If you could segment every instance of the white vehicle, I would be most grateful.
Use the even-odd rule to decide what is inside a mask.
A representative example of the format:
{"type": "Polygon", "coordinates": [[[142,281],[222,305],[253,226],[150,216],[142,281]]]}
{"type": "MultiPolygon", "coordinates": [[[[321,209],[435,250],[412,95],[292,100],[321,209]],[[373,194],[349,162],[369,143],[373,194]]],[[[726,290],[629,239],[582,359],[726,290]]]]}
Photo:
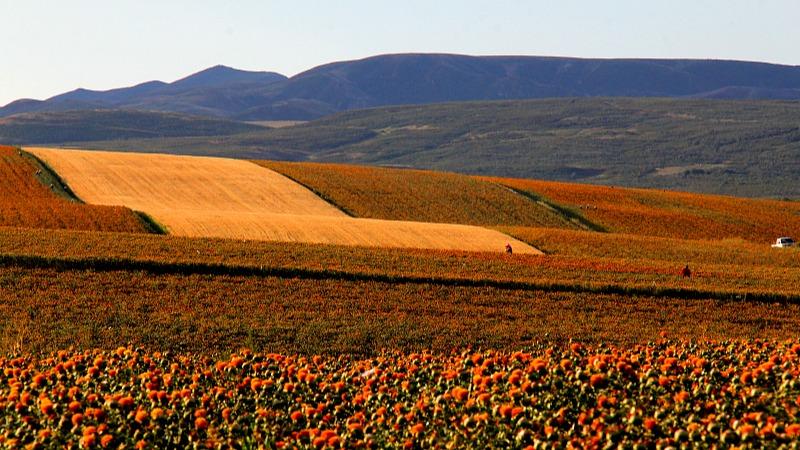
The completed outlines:
{"type": "Polygon", "coordinates": [[[772,244],[772,247],[775,248],[791,247],[795,245],[795,241],[790,237],[781,237],[777,239],[775,244],[772,244]]]}

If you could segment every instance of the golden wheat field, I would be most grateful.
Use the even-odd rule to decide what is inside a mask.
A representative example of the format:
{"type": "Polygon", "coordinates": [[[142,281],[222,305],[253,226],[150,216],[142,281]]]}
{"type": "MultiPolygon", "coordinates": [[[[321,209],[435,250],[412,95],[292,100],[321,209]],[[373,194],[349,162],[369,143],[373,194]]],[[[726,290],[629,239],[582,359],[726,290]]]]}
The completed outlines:
{"type": "Polygon", "coordinates": [[[167,228],[171,234],[180,236],[228,238],[398,248],[418,248],[501,252],[509,242],[516,252],[525,254],[540,253],[536,249],[496,231],[473,226],[351,218],[295,182],[273,171],[245,161],[220,158],[30,148],[26,150],[44,160],[60,174],[78,196],[88,203],[103,205],[121,205],[145,212],[167,228]]]}

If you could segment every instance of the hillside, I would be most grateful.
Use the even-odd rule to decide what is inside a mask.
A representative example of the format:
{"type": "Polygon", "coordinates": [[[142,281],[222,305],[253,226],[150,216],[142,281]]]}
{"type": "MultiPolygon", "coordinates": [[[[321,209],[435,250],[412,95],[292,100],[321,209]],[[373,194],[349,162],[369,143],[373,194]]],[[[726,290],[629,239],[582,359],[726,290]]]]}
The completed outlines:
{"type": "Polygon", "coordinates": [[[641,189],[634,189],[523,179],[476,177],[438,172],[312,163],[291,163],[256,161],[301,183],[328,200],[357,216],[385,219],[425,220],[500,226],[511,235],[530,243],[528,228],[586,229],[621,234],[687,239],[715,240],[736,238],[766,244],[783,235],[800,235],[800,203],[641,189]]]}
{"type": "MultiPolygon", "coordinates": [[[[498,227],[547,250],[547,256],[438,249],[396,249],[384,242],[371,247],[0,227],[0,344],[1,406],[9,432],[0,434],[5,446],[159,446],[171,434],[177,446],[237,446],[237,441],[317,448],[461,446],[468,439],[479,448],[514,448],[544,442],[555,447],[640,443],[642,447],[741,442],[759,448],[793,444],[800,434],[795,405],[800,389],[800,260],[797,249],[773,249],[764,243],[732,239],[692,240],[646,236],[650,229],[682,231],[688,223],[669,219],[659,229],[641,218],[655,211],[695,212],[696,227],[741,230],[782,220],[757,205],[788,209],[783,203],[523,180],[473,178],[462,175],[409,170],[263,162],[302,179],[361,214],[435,216],[452,213],[455,219],[525,224],[540,212],[583,214],[606,224],[636,222],[628,234],[523,226],[498,227]],[[687,262],[693,270],[690,278],[679,274],[687,262]],[[512,198],[529,206],[519,209],[512,198]]],[[[79,192],[158,204],[178,212],[226,207],[225,216],[260,206],[291,213],[298,201],[333,220],[342,214],[287,179],[247,161],[221,161],[165,155],[117,154],[60,150],[51,152],[85,158],[83,176],[69,185],[79,192]]],[[[292,222],[306,230],[315,227],[314,216],[297,215],[292,222]]],[[[53,163],[65,179],[74,181],[74,170],[53,163]]],[[[450,228],[447,238],[464,243],[450,228]]],[[[374,228],[391,234],[385,222],[374,228]]]]}
{"type": "Polygon", "coordinates": [[[355,217],[480,225],[534,226],[564,228],[579,227],[551,209],[536,203],[495,183],[453,173],[331,164],[305,163],[288,163],[272,161],[254,161],[300,183],[355,217]]]}
{"type": "Polygon", "coordinates": [[[521,99],[564,97],[689,97],[738,99],[800,99],[800,67],[738,61],[646,59],[591,59],[524,56],[475,56],[444,54],[395,54],[380,55],[359,60],[336,62],[316,67],[290,78],[271,72],[251,72],[216,66],[172,83],[153,81],[131,87],[102,91],[79,89],[43,101],[23,99],[0,108],[0,117],[26,112],[116,108],[176,112],[244,120],[309,120],[342,111],[380,106],[461,101],[521,99]]]}
{"type": "MultiPolygon", "coordinates": [[[[297,75],[284,82],[274,96],[275,100],[288,102],[315,101],[335,111],[339,111],[389,105],[420,104],[459,101],[608,96],[636,97],[775,98],[800,99],[800,68],[738,61],[630,59],[589,59],[522,56],[489,56],[479,57],[443,54],[395,54],[327,64],[297,75]]],[[[238,117],[252,119],[267,117],[275,113],[267,107],[242,112],[238,117]]]]}
{"type": "Polygon", "coordinates": [[[147,225],[142,218],[128,208],[117,206],[99,206],[82,204],[75,199],[63,188],[59,179],[37,160],[28,154],[11,147],[0,146],[0,227],[13,227],[128,232],[137,233],[145,233],[149,231],[147,225]]]}
{"type": "Polygon", "coordinates": [[[49,112],[18,114],[0,119],[0,141],[9,144],[35,144],[92,141],[103,140],[122,140],[140,138],[160,138],[190,136],[221,136],[258,130],[262,127],[227,120],[160,112],[125,110],[86,110],[84,111],[49,112]]]}
{"type": "Polygon", "coordinates": [[[800,102],[597,98],[461,103],[381,108],[343,113],[298,126],[216,138],[196,138],[87,143],[81,147],[145,151],[166,151],[184,154],[219,155],[256,159],[308,161],[395,166],[510,177],[573,181],[601,184],[657,188],[735,195],[800,198],[800,102]]]}
{"type": "Polygon", "coordinates": [[[122,205],[146,212],[171,233],[180,236],[207,237],[377,247],[408,248],[501,252],[507,243],[513,244],[519,253],[540,254],[536,250],[497,231],[469,225],[351,218],[302,186],[275,172],[243,160],[147,154],[25,148],[56,170],[77,194],[88,203],[99,205],[122,205]]]}
{"type": "Polygon", "coordinates": [[[611,187],[517,179],[491,178],[487,180],[504,185],[537,198],[541,198],[566,210],[579,215],[609,232],[648,236],[669,237],[687,239],[721,239],[738,238],[767,244],[784,235],[800,235],[800,202],[752,199],[678,192],[611,187]]]}

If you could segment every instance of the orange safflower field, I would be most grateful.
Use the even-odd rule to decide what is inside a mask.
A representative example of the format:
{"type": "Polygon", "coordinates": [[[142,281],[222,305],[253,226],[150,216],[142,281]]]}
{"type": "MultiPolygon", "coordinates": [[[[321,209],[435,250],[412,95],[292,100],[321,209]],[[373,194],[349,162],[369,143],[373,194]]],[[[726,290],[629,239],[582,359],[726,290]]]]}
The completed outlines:
{"type": "Polygon", "coordinates": [[[112,351],[63,351],[39,358],[0,359],[0,408],[6,411],[0,443],[8,446],[135,448],[181,447],[350,448],[428,448],[445,447],[494,448],[704,447],[715,446],[756,448],[792,445],[800,437],[798,383],[800,344],[726,341],[687,344],[664,341],[652,344],[628,347],[571,345],[564,347],[535,348],[528,352],[503,352],[471,350],[450,354],[388,352],[369,359],[255,353],[244,351],[216,360],[189,354],[147,353],[124,346],[112,351]]]}
{"type": "Polygon", "coordinates": [[[292,163],[268,161],[255,162],[283,174],[307,186],[327,200],[358,217],[398,220],[407,220],[480,225],[498,225],[577,228],[555,212],[497,184],[458,174],[427,171],[332,164],[302,163],[292,163]]]}
{"type": "MultiPolygon", "coordinates": [[[[173,235],[144,233],[154,225],[123,206],[89,206],[69,199],[70,192],[91,203],[96,195],[112,196],[100,203],[115,204],[134,189],[96,174],[92,152],[80,153],[89,165],[76,171],[51,163],[60,186],[49,187],[49,168],[18,149],[3,148],[0,239],[0,447],[15,448],[649,448],[788,448],[800,439],[800,261],[798,248],[771,249],[775,236],[798,234],[798,203],[509,179],[491,179],[422,171],[268,162],[231,162],[224,176],[198,170],[191,158],[157,166],[169,174],[139,177],[136,208],[149,213],[173,235]],[[331,213],[290,220],[292,227],[313,227],[308,217],[371,223],[445,222],[456,248],[402,248],[387,241],[364,245],[221,238],[209,231],[183,237],[169,214],[193,209],[197,216],[253,212],[252,208],[295,208],[298,195],[317,210],[331,213]],[[473,247],[451,231],[468,224],[503,237],[487,248],[473,247]],[[125,216],[137,227],[110,226],[125,216]],[[201,186],[216,186],[214,199],[202,193],[201,186]],[[98,221],[79,226],[81,213],[98,221]],[[683,265],[691,266],[691,277],[680,276],[683,265]],[[245,179],[250,191],[232,188],[245,179]],[[513,243],[514,253],[504,252],[505,241],[513,243]]],[[[215,222],[248,236],[248,222],[226,223],[215,222]]],[[[131,172],[117,155],[98,153],[119,162],[113,171],[131,172]]]]}
{"type": "MultiPolygon", "coordinates": [[[[134,214],[130,209],[118,206],[99,206],[82,204],[57,195],[54,191],[62,187],[46,186],[37,176],[44,180],[44,173],[47,169],[39,165],[35,160],[25,157],[23,153],[16,148],[0,146],[0,226],[36,228],[134,232],[147,232],[147,228],[141,218],[134,214]]],[[[52,179],[50,184],[59,183],[58,179],[52,179]]]]}
{"type": "Polygon", "coordinates": [[[598,230],[613,233],[687,239],[721,240],[738,238],[754,242],[767,243],[779,236],[800,234],[800,206],[799,202],[740,198],[678,192],[624,188],[533,180],[468,176],[427,171],[311,163],[290,163],[266,161],[255,161],[305,185],[321,196],[356,216],[387,219],[422,220],[501,226],[598,230]]]}
{"type": "Polygon", "coordinates": [[[560,205],[586,218],[609,232],[687,239],[713,239],[740,238],[759,243],[769,243],[779,236],[800,234],[800,206],[799,202],[740,198],[689,193],[575,184],[533,180],[484,178],[560,205]]]}

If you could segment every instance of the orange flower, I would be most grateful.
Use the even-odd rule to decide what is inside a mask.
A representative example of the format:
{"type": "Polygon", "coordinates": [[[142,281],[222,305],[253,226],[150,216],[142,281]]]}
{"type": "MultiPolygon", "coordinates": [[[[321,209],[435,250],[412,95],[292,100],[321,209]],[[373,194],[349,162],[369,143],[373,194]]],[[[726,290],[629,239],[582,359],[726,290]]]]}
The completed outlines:
{"type": "Polygon", "coordinates": [[[603,387],[606,383],[606,378],[604,374],[592,374],[589,381],[592,387],[603,387]]]}
{"type": "Polygon", "coordinates": [[[197,429],[204,430],[208,428],[209,424],[208,420],[204,417],[197,417],[195,420],[195,426],[197,429]]]}
{"type": "Polygon", "coordinates": [[[151,419],[155,421],[159,419],[164,416],[165,412],[162,408],[155,408],[151,411],[150,415],[151,419]]]}
{"type": "Polygon", "coordinates": [[[96,435],[92,433],[93,434],[89,434],[83,435],[80,441],[82,447],[92,447],[96,442],[96,435]]]}
{"type": "Polygon", "coordinates": [[[107,447],[113,442],[114,438],[111,434],[106,434],[101,437],[101,441],[100,442],[101,446],[105,448],[107,447]]]}
{"type": "Polygon", "coordinates": [[[118,403],[120,407],[127,409],[127,408],[131,408],[134,404],[135,403],[133,397],[129,396],[127,396],[119,399],[118,403]]]}
{"type": "Polygon", "coordinates": [[[40,400],[40,406],[41,412],[45,415],[49,416],[55,412],[55,406],[49,398],[45,397],[40,400]]]}
{"type": "Polygon", "coordinates": [[[138,423],[143,423],[149,416],[149,414],[144,410],[140,410],[136,412],[134,420],[138,423]]]}
{"type": "Polygon", "coordinates": [[[461,387],[455,387],[451,392],[451,396],[456,400],[460,402],[461,402],[465,401],[468,397],[470,392],[466,389],[461,387]]]}

